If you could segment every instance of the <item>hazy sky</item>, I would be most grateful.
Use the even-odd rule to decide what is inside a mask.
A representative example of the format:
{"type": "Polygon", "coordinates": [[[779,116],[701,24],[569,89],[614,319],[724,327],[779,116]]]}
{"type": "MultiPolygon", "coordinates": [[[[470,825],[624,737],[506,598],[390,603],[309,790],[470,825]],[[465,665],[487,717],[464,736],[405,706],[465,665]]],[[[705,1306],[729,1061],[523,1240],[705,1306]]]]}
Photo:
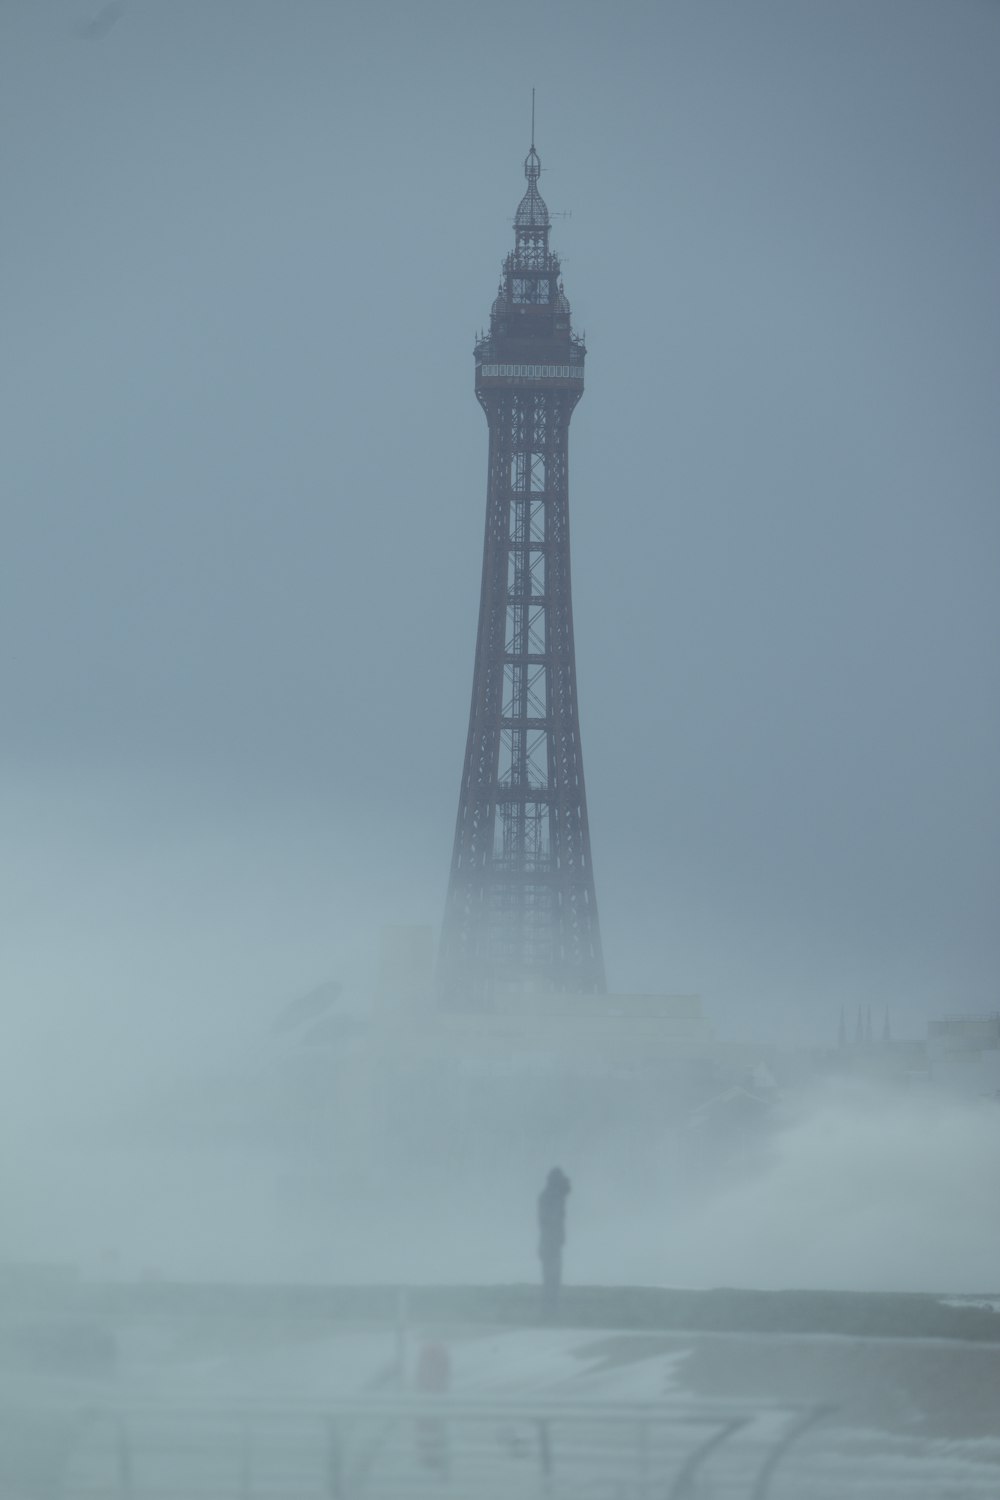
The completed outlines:
{"type": "Polygon", "coordinates": [[[14,1027],[4,1066],[29,1092],[37,1060],[216,1042],[326,977],[369,978],[378,923],[441,919],[471,691],[485,498],[487,428],[473,398],[472,338],[486,320],[520,194],[534,84],[543,179],[569,296],[589,348],[587,389],[571,431],[574,603],[590,821],[609,980],[615,988],[700,992],[723,1034],[833,1039],[840,1005],[891,1003],[898,1031],[921,1034],[928,1013],[996,1008],[1000,945],[1000,710],[996,678],[1000,600],[1000,4],[971,0],[419,4],[297,0],[129,0],[118,14],[97,0],[0,0],[0,200],[4,203],[2,373],[2,938],[0,984],[14,1027]]]}

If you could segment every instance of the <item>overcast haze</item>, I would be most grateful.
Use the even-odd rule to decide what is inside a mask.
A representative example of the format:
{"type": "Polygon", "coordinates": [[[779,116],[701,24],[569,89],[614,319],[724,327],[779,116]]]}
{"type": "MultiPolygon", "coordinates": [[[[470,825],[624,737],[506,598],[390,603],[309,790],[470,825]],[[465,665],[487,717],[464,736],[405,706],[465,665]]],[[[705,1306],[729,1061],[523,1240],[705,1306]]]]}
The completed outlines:
{"type": "Polygon", "coordinates": [[[896,1031],[921,1036],[928,1014],[996,1008],[1000,921],[1000,723],[996,667],[1000,582],[1000,6],[986,3],[350,4],[308,0],[132,0],[118,11],[79,0],[0,3],[0,184],[4,204],[2,633],[4,1098],[36,1100],[55,1059],[113,1091],[124,1063],[202,1047],[218,1055],[236,1031],[256,1031],[283,1001],[327,977],[369,981],[380,922],[440,922],[464,749],[480,578],[488,432],[473,395],[472,337],[486,321],[522,184],[534,84],[543,182],[568,294],[589,348],[587,390],[571,429],[571,499],[577,658],[595,874],[611,986],[700,994],[722,1035],[833,1041],[840,1004],[890,1004],[896,1031]]]}

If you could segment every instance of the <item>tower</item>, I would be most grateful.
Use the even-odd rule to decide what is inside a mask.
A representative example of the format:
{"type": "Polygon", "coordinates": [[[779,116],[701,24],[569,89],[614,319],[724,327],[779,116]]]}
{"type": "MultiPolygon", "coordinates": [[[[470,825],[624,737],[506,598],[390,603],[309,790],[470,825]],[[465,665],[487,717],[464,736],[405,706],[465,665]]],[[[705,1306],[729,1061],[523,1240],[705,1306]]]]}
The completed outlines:
{"type": "Polygon", "coordinates": [[[445,1005],[489,1009],[522,992],[604,993],[605,983],[592,865],[580,739],[570,582],[568,439],[570,419],[583,391],[585,346],[571,329],[570,307],[561,284],[559,260],[549,247],[550,219],[537,185],[542,165],[533,142],[523,166],[528,185],[515,216],[515,248],[506,258],[488,332],[475,345],[475,392],[488,421],[489,443],[485,541],[470,720],[439,959],[439,985],[445,1005]]]}

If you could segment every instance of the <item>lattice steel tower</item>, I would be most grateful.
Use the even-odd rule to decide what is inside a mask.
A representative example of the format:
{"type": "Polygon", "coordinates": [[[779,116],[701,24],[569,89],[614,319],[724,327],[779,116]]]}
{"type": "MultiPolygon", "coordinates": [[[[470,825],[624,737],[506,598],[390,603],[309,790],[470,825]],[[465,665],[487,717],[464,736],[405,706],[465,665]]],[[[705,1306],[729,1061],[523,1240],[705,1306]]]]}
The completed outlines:
{"type": "Polygon", "coordinates": [[[560,282],[558,258],[549,250],[550,216],[537,187],[541,166],[533,141],[524,165],[528,186],[515,215],[515,249],[506,258],[488,333],[475,344],[475,391],[489,423],[489,450],[484,562],[470,720],[439,962],[439,985],[445,1005],[487,1008],[521,992],[604,993],[605,981],[592,867],[579,728],[571,598],[568,496],[568,434],[571,415],[583,391],[585,346],[571,330],[570,307],[560,282]]]}

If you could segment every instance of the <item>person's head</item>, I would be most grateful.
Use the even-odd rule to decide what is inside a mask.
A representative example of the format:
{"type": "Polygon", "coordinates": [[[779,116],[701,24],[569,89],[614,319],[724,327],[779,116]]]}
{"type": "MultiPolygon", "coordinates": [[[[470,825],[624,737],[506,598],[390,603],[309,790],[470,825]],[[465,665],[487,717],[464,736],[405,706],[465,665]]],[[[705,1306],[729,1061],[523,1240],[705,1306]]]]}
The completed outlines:
{"type": "Polygon", "coordinates": [[[558,1192],[564,1195],[569,1193],[571,1189],[571,1184],[569,1179],[559,1166],[551,1168],[546,1183],[546,1189],[551,1192],[558,1192]]]}

